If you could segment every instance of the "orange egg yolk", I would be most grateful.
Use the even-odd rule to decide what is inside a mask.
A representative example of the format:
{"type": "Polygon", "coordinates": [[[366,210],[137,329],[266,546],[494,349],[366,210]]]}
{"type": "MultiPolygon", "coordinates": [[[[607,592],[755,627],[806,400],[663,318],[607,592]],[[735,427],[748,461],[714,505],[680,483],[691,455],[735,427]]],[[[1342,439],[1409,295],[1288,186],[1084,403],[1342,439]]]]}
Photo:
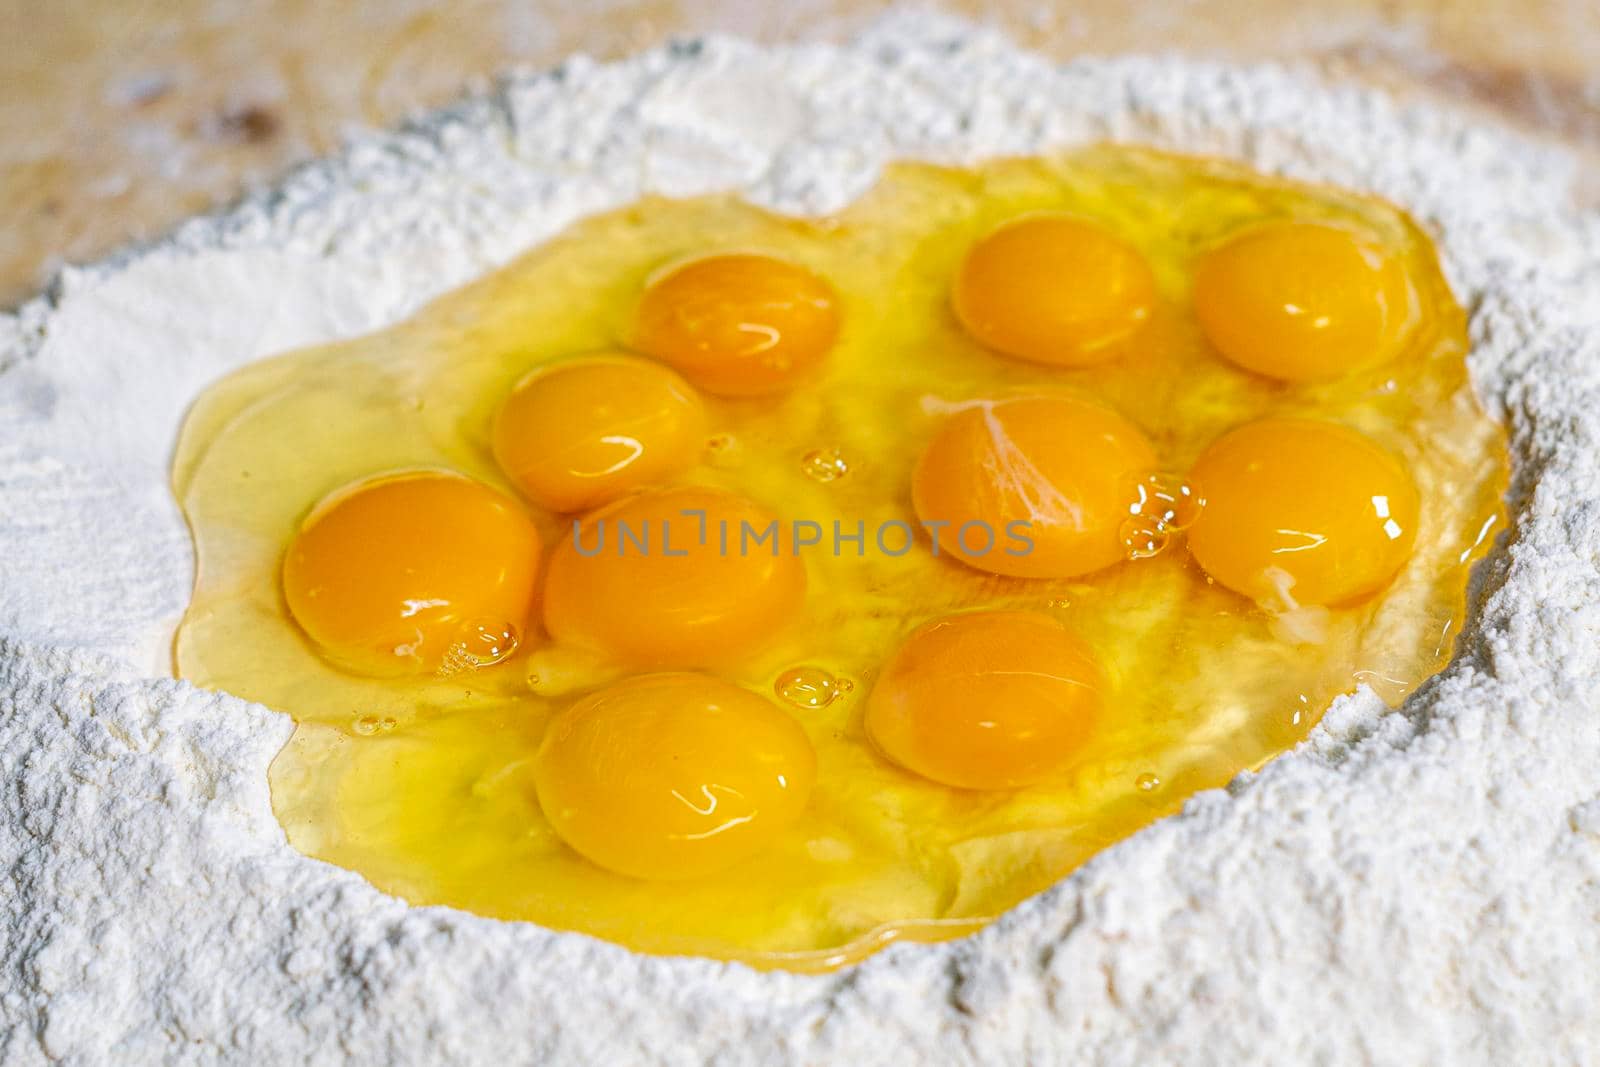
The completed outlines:
{"type": "Polygon", "coordinates": [[[865,715],[866,731],[882,753],[899,766],[944,785],[979,790],[1012,788],[1035,783],[1062,769],[1083,746],[1102,710],[1107,682],[1085,643],[1050,616],[1026,611],[987,611],[945,617],[919,627],[888,659],[869,697],[865,715]]]}
{"type": "Polygon", "coordinates": [[[1245,369],[1286,381],[1326,380],[1394,358],[1420,316],[1418,297],[1402,263],[1382,247],[1340,227],[1307,222],[1276,222],[1253,228],[1206,254],[1197,265],[1194,286],[1194,307],[1207,337],[1226,358],[1245,369]]]}
{"type": "Polygon", "coordinates": [[[648,285],[639,303],[632,344],[639,350],[674,367],[706,392],[733,397],[770,394],[787,390],[824,360],[838,333],[840,318],[835,293],[825,281],[799,265],[771,257],[751,254],[725,254],[696,259],[672,269],[648,285]]]}
{"type": "Polygon", "coordinates": [[[1302,419],[1269,418],[1246,424],[1210,445],[1193,469],[1192,478],[1207,501],[1188,536],[1192,555],[1213,579],[1273,610],[1349,604],[1373,593],[1387,584],[1409,557],[1417,531],[1420,496],[1408,472],[1398,459],[1364,435],[1338,424],[1302,419]]]}
{"type": "Polygon", "coordinates": [[[723,870],[757,853],[801,816],[816,777],[816,760],[810,741],[795,720],[766,699],[724,681],[702,675],[678,673],[638,676],[586,697],[559,714],[550,725],[536,756],[535,781],[540,806],[561,839],[583,856],[607,870],[643,879],[687,879],[723,870]]]}
{"type": "Polygon", "coordinates": [[[607,940],[627,950],[808,972],[850,967],[889,944],[964,937],[1065,878],[1098,853],[1303,742],[1331,704],[1360,686],[1393,705],[1449,663],[1470,615],[1469,576],[1503,527],[1507,440],[1472,391],[1470,315],[1453,297],[1427,233],[1392,204],[1140,148],[1103,146],[964,169],[899,163],[857,201],[822,219],[774,214],[733,192],[683,199],[653,197],[595,215],[384,329],[242,367],[196,398],[172,457],[172,488],[195,536],[195,591],[172,650],[180,678],[294,716],[296,729],[270,767],[271,803],[289,845],[405,901],[607,940]],[[1354,370],[1307,386],[1242,368],[1237,344],[1256,344],[1269,373],[1284,374],[1354,325],[1380,340],[1341,348],[1354,370]],[[1260,252],[1277,226],[1289,235],[1281,262],[1260,252]]]}
{"type": "Polygon", "coordinates": [[[1102,227],[1068,215],[1049,213],[1026,216],[1003,225],[972,246],[960,265],[953,291],[953,307],[965,330],[982,345],[1017,358],[1058,366],[1088,366],[1120,356],[1119,343],[1131,337],[1149,318],[1158,299],[1153,273],[1139,252],[1102,227]]]}
{"type": "Polygon", "coordinates": [[[414,471],[366,479],[335,492],[315,507],[288,548],[282,567],[282,588],[292,617],[329,659],[358,672],[380,675],[449,671],[496,662],[510,654],[520,640],[531,608],[541,546],[537,530],[518,503],[469,478],[444,472],[414,471]]]}
{"type": "Polygon", "coordinates": [[[649,361],[625,356],[605,356],[563,362],[536,371],[519,382],[500,408],[493,430],[493,450],[500,467],[529,499],[558,513],[585,510],[607,503],[634,489],[661,481],[692,466],[702,454],[706,433],[703,406],[691,387],[676,372],[649,361]]]}
{"type": "Polygon", "coordinates": [[[574,523],[573,532],[551,554],[543,612],[547,630],[556,640],[597,651],[625,665],[649,667],[701,667],[732,662],[763,643],[800,612],[806,590],[805,570],[776,515],[744,497],[722,490],[688,487],[653,491],[630,497],[574,523]]]}
{"type": "Polygon", "coordinates": [[[1157,467],[1153,449],[1139,428],[1108,408],[1067,397],[1038,397],[978,404],[954,415],[922,453],[913,473],[913,503],[941,555],[946,552],[983,571],[1021,577],[1069,577],[1092,572],[1126,558],[1120,531],[1138,497],[1138,479],[1157,467]]]}

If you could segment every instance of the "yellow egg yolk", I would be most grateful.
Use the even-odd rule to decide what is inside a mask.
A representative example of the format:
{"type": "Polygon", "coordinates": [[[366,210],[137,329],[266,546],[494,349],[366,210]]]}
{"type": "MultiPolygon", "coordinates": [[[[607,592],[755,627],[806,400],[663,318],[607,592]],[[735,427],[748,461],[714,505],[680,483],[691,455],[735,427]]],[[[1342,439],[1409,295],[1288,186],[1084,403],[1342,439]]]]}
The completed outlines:
{"type": "Polygon", "coordinates": [[[724,490],[690,487],[645,492],[584,517],[551,555],[544,598],[545,627],[556,640],[597,651],[625,665],[647,667],[701,667],[732,662],[763,643],[794,617],[804,601],[805,570],[776,515],[748,499],[724,490]]]}
{"type": "Polygon", "coordinates": [[[1107,683],[1086,645],[1051,616],[1026,611],[987,611],[945,617],[919,627],[889,658],[871,692],[865,714],[866,731],[881,752],[893,762],[930,780],[954,787],[983,790],[1013,788],[1034,783],[1062,769],[1081,748],[1101,712],[1107,683]]]}
{"type": "Polygon", "coordinates": [[[690,386],[674,371],[646,360],[622,355],[571,360],[536,370],[519,382],[500,408],[493,430],[493,450],[499,466],[529,499],[555,512],[575,512],[605,504],[629,491],[658,482],[692,466],[700,457],[705,441],[705,418],[702,404],[690,386]]]}
{"type": "Polygon", "coordinates": [[[1295,382],[1332,379],[1356,369],[1380,364],[1396,356],[1419,317],[1418,298],[1401,260],[1349,230],[1321,223],[1273,222],[1250,229],[1203,256],[1196,267],[1193,298],[1196,313],[1208,338],[1226,358],[1241,367],[1269,377],[1295,382]]]}
{"type": "Polygon", "coordinates": [[[1399,460],[1370,439],[1340,424],[1302,419],[1267,418],[1237,428],[1209,446],[1193,469],[1192,478],[1207,502],[1188,535],[1191,554],[1213,579],[1273,610],[1348,604],[1374,593],[1390,581],[1410,555],[1417,531],[1419,499],[1413,480],[1399,460]]]}
{"type": "Polygon", "coordinates": [[[834,292],[826,282],[801,266],[777,258],[751,254],[728,254],[699,258],[672,269],[648,285],[639,303],[632,344],[639,350],[674,367],[706,392],[731,397],[762,395],[788,390],[825,358],[839,331],[839,313],[834,292]]]}
{"type": "Polygon", "coordinates": [[[684,879],[714,873],[755,855],[800,816],[816,777],[816,759],[810,742],[795,720],[764,698],[732,684],[703,675],[676,673],[635,677],[588,696],[555,716],[536,755],[535,780],[540,806],[559,836],[584,857],[608,870],[643,879],[684,879]]]}
{"type": "Polygon", "coordinates": [[[1075,367],[1105,362],[1120,355],[1118,344],[1133,335],[1149,318],[1158,299],[1153,273],[1139,252],[1101,226],[1068,215],[1045,213],[1027,216],[1002,225],[973,246],[962,261],[953,288],[953,306],[965,330],[980,343],[1004,354],[1039,363],[1075,367]]]}
{"type": "MultiPolygon", "coordinates": [[[[287,843],[415,905],[576,932],[637,951],[800,971],[830,970],[862,960],[888,944],[964,936],[1054,884],[1127,836],[1302,743],[1329,705],[1361,684],[1394,705],[1448,662],[1471,617],[1467,576],[1501,530],[1507,452],[1473,394],[1467,314],[1452,296],[1426,232],[1393,206],[1325,187],[1298,186],[1220,160],[1191,160],[1114,144],[972,168],[895,164],[858,201],[820,219],[774,214],[735,195],[649,199],[577,220],[568,231],[373,334],[251,362],[195,398],[173,455],[172,488],[195,536],[195,594],[174,642],[174,667],[191,683],[289,713],[296,729],[267,771],[287,843]],[[1218,352],[1193,310],[1194,268],[1229,238],[1282,218],[1335,219],[1402,265],[1416,293],[1417,321],[1389,362],[1307,387],[1243,370],[1218,352]],[[978,341],[953,311],[953,286],[966,256],[1002,223],[1052,216],[1094,221],[1138,252],[1158,281],[1149,314],[1091,366],[1017,359],[978,341]],[[695,256],[753,249],[823,280],[841,318],[836,339],[779,393],[724,400],[698,385],[688,369],[644,351],[634,337],[648,283],[695,256]],[[1352,553],[1355,566],[1383,568],[1390,519],[1406,538],[1416,515],[1401,493],[1368,488],[1357,460],[1331,455],[1346,440],[1245,450],[1275,463],[1285,498],[1332,498],[1309,519],[1247,483],[1239,463],[1191,476],[1197,457],[1254,420],[1329,419],[1358,430],[1404,463],[1423,506],[1409,557],[1379,590],[1351,601],[1299,609],[1352,529],[1385,545],[1352,553]],[[340,603],[330,592],[292,601],[285,552],[331,488],[379,473],[453,471],[466,499],[417,504],[411,498],[357,517],[323,566],[373,622],[345,640],[347,652],[309,635],[340,603]],[[534,585],[530,632],[510,661],[460,586],[534,585]],[[477,530],[480,502],[527,514],[548,551],[529,578],[535,549],[412,530],[438,520],[477,530]],[[663,671],[702,671],[672,684],[642,677],[663,671]],[[1266,546],[1283,529],[1315,536],[1266,546]]],[[[1092,294],[1106,279],[1096,265],[1023,273],[1048,310],[1092,294]]]]}
{"type": "Polygon", "coordinates": [[[953,415],[922,454],[912,475],[915,512],[935,540],[935,547],[983,571],[1021,577],[1068,577],[1094,572],[1126,557],[1120,530],[1137,499],[1139,478],[1156,469],[1156,456],[1141,430],[1105,407],[1067,397],[1037,397],[978,404],[953,415]]]}
{"type": "Polygon", "coordinates": [[[282,590],[293,618],[329,659],[356,671],[380,675],[433,672],[482,665],[505,658],[521,639],[531,609],[541,546],[537,530],[518,504],[470,478],[444,472],[414,471],[375,477],[338,490],[314,508],[289,546],[282,568],[282,590]]]}

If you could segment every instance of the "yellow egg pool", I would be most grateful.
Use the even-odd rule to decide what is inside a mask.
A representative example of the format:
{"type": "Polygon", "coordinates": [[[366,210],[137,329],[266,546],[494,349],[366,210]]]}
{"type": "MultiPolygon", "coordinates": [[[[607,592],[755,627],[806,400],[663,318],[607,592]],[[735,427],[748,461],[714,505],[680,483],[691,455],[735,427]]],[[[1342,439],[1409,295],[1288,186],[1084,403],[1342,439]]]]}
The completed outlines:
{"type": "Polygon", "coordinates": [[[556,239],[379,334],[257,362],[216,384],[196,403],[181,436],[172,481],[198,546],[197,588],[175,643],[178,675],[289,712],[298,726],[270,773],[275,808],[294,846],[403,898],[604,937],[635,949],[819,971],[858,960],[894,939],[935,940],[971,932],[1115,842],[1303,740],[1333,699],[1364,684],[1394,703],[1447,662],[1465,612],[1468,571],[1502,524],[1507,462],[1502,430],[1483,414],[1467,381],[1465,316],[1444,283],[1429,239],[1398,209],[1366,197],[1273,179],[1223,163],[1112,146],[964,169],[899,164],[851,208],[826,219],[781,218],[729,196],[650,200],[577,223],[556,239]]]}

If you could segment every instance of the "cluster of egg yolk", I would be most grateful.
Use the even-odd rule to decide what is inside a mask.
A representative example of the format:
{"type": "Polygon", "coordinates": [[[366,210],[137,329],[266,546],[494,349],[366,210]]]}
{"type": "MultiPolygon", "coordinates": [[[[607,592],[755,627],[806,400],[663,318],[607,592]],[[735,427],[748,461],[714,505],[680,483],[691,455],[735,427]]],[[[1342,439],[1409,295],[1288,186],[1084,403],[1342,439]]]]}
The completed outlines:
{"type": "MultiPolygon", "coordinates": [[[[728,551],[726,530],[771,530],[780,516],[729,490],[670,484],[702,459],[708,423],[701,393],[738,399],[786,392],[822,365],[841,328],[838,301],[829,283],[800,265],[757,254],[725,254],[683,262],[653,277],[640,296],[628,342],[634,353],[581,357],[539,369],[515,385],[493,421],[492,451],[506,477],[532,505],[576,521],[547,559],[524,505],[470,478],[443,471],[392,472],[342,489],[315,508],[286,552],[281,580],[292,617],[333,662],[365,674],[440,673],[499,662],[522,641],[539,595],[543,629],[557,645],[585,650],[637,675],[580,698],[552,721],[534,763],[541,809],[565,843],[602,868],[639,878],[695,878],[749,857],[800,816],[817,771],[807,735],[773,702],[715,676],[771,639],[806,597],[806,571],[795,552],[728,551]]],[[[1055,394],[969,401],[950,414],[909,473],[912,507],[939,549],[978,570],[1022,579],[1082,577],[1140,554],[1133,546],[1186,528],[1190,553],[1211,579],[1274,612],[1349,604],[1382,589],[1406,560],[1415,536],[1419,496],[1402,462],[1352,428],[1311,419],[1263,418],[1220,436],[1173,491],[1154,444],[1127,418],[1092,400],[1055,394]]],[[[939,617],[917,628],[883,666],[865,706],[864,729],[880,753],[904,770],[956,789],[1022,788],[1068,767],[1104,712],[1111,686],[1092,649],[1055,619],[1033,611],[979,611],[939,617]]],[[[1290,382],[1325,379],[1396,356],[1417,316],[1417,298],[1399,261],[1358,233],[1318,223],[1276,222],[1238,234],[1200,258],[1193,293],[1196,317],[1219,355],[1248,372],[1290,382]]],[[[1093,221],[1043,212],[1004,223],[969,249],[952,285],[951,306],[969,336],[1000,356],[1070,368],[1116,359],[1148,327],[1161,297],[1140,251],[1093,221]]]]}

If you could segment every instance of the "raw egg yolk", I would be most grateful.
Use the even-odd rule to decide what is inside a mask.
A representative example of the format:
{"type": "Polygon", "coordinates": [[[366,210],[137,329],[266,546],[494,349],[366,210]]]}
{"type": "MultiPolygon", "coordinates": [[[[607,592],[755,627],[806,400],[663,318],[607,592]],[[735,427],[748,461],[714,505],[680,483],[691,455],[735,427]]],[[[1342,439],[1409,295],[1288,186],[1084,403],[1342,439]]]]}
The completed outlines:
{"type": "Polygon", "coordinates": [[[705,419],[702,405],[692,389],[676,372],[652,362],[623,355],[580,359],[537,370],[519,382],[500,409],[493,428],[493,450],[500,467],[528,498],[556,512],[582,511],[607,503],[631,490],[660,481],[695,464],[705,444],[705,419]]]}
{"type": "Polygon", "coordinates": [[[1020,359],[1058,366],[1084,366],[1107,361],[1121,354],[1117,344],[1133,335],[1151,315],[1157,298],[1154,276],[1141,254],[1107,230],[1081,219],[1054,213],[1027,216],[1002,225],[974,245],[960,264],[953,291],[953,307],[965,330],[982,345],[1020,359]]]}
{"type": "Polygon", "coordinates": [[[541,547],[539,533],[518,503],[470,478],[441,471],[410,471],[363,480],[335,492],[314,508],[288,548],[282,571],[283,591],[292,617],[331,660],[359,672],[378,675],[448,671],[496,663],[510,654],[520,640],[531,608],[541,547]]]}
{"type": "Polygon", "coordinates": [[[1004,789],[1033,784],[1060,770],[1080,751],[1101,712],[1106,683],[1092,653],[1078,638],[1050,616],[1028,611],[988,611],[942,617],[915,630],[886,663],[869,697],[864,722],[872,741],[892,762],[938,783],[965,789],[1004,789]]]}
{"type": "Polygon", "coordinates": [[[1244,368],[1269,377],[1295,382],[1331,379],[1351,371],[1387,361],[1396,355],[1420,314],[1418,298],[1402,263],[1372,242],[1340,227],[1304,222],[1277,222],[1251,229],[1203,256],[1195,271],[1194,308],[1207,337],[1226,358],[1244,368]]]}
{"type": "Polygon", "coordinates": [[[836,295],[826,282],[801,266],[772,257],[750,254],[725,254],[696,259],[668,271],[648,285],[638,307],[633,347],[674,367],[701,388],[713,394],[736,397],[770,394],[787,390],[824,359],[840,330],[836,295]]]}
{"type": "Polygon", "coordinates": [[[552,553],[544,597],[545,627],[557,641],[598,651],[625,665],[645,667],[704,667],[732,662],[761,644],[800,612],[806,585],[805,571],[790,533],[774,514],[744,497],[723,490],[687,487],[652,491],[623,499],[574,523],[571,535],[552,553]]]}
{"type": "Polygon", "coordinates": [[[913,503],[939,554],[948,553],[981,570],[1010,576],[1064,578],[1096,571],[1126,557],[1121,531],[1138,496],[1137,479],[1156,468],[1156,457],[1143,432],[1118,414],[1097,405],[1066,397],[1039,397],[978,404],[953,416],[924,451],[913,473],[913,503]]]}
{"type": "Polygon", "coordinates": [[[1417,531],[1419,494],[1408,472],[1397,458],[1362,434],[1337,424],[1312,420],[1272,418],[1249,423],[1226,434],[1207,449],[1194,468],[1192,478],[1207,502],[1189,533],[1190,552],[1213,579],[1275,611],[1348,604],[1376,592],[1391,579],[1409,557],[1417,531]]]}
{"type": "Polygon", "coordinates": [[[720,871],[759,852],[801,815],[816,777],[816,758],[808,738],[796,721],[764,698],[729,683],[703,675],[678,673],[635,677],[588,696],[559,714],[551,723],[536,756],[535,782],[540,805],[561,839],[587,859],[611,871],[643,879],[687,879],[720,871]]]}

